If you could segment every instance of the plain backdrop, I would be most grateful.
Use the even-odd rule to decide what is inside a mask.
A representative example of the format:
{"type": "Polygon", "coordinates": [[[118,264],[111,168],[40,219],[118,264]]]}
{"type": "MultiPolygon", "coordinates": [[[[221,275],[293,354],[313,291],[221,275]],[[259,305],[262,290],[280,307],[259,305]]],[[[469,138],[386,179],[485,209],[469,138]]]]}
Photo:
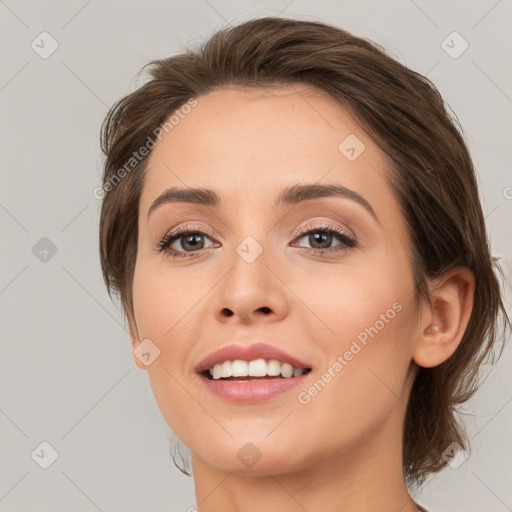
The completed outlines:
{"type": "MultiPolygon", "coordinates": [[[[0,0],[1,73],[0,77],[1,175],[0,202],[1,242],[0,287],[1,336],[0,373],[0,510],[7,512],[111,511],[134,512],[163,510],[185,512],[196,505],[193,481],[176,470],[168,453],[170,432],[157,409],[145,372],[135,366],[120,311],[106,293],[99,266],[97,235],[100,203],[92,194],[100,182],[102,156],[99,147],[99,127],[110,105],[142,83],[135,75],[151,59],[167,57],[206,39],[218,28],[255,17],[273,15],[328,22],[380,43],[399,61],[430,78],[437,86],[463,125],[478,172],[482,201],[494,255],[501,258],[509,280],[511,275],[512,236],[511,51],[512,2],[508,0],[452,1],[246,1],[213,0],[167,1],[74,0],[70,1],[0,0]]],[[[509,348],[475,397],[464,408],[474,452],[458,469],[447,468],[425,486],[418,500],[433,512],[504,512],[512,509],[512,371],[509,348]]],[[[508,311],[512,297],[507,291],[508,311]]]]}

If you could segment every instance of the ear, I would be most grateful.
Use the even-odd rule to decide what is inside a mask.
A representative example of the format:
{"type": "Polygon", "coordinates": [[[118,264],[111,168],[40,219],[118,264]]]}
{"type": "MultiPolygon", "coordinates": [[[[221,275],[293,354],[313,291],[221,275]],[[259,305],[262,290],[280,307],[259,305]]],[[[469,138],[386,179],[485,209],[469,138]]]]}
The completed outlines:
{"type": "Polygon", "coordinates": [[[141,344],[135,325],[135,321],[129,321],[129,329],[131,341],[132,353],[135,363],[140,369],[146,370],[146,366],[136,357],[133,351],[141,344]]]}
{"type": "Polygon", "coordinates": [[[430,309],[426,303],[422,311],[419,336],[413,354],[413,359],[419,366],[427,368],[436,366],[442,363],[450,357],[458,347],[467,327],[473,306],[475,282],[473,273],[467,267],[457,267],[436,280],[429,285],[432,305],[430,309]]]}

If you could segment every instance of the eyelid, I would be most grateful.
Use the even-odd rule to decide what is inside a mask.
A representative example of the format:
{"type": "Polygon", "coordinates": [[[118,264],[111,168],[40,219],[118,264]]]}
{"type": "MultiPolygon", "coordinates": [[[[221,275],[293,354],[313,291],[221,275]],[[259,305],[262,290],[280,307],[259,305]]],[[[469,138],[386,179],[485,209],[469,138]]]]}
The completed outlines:
{"type": "Polygon", "coordinates": [[[357,238],[354,233],[350,230],[346,228],[338,226],[338,225],[325,220],[320,220],[316,221],[308,221],[309,223],[296,229],[296,233],[294,237],[306,234],[311,231],[331,230],[342,234],[348,238],[352,240],[356,241],[357,238]]]}
{"type": "MultiPolygon", "coordinates": [[[[159,238],[157,240],[154,248],[159,252],[164,252],[169,247],[163,247],[167,241],[174,239],[178,239],[186,234],[190,232],[203,234],[210,238],[214,243],[218,243],[215,237],[211,233],[208,229],[201,226],[196,225],[192,225],[187,223],[185,226],[180,226],[171,229],[166,232],[166,234],[159,238]]],[[[167,245],[173,242],[171,241],[167,245]]]]}

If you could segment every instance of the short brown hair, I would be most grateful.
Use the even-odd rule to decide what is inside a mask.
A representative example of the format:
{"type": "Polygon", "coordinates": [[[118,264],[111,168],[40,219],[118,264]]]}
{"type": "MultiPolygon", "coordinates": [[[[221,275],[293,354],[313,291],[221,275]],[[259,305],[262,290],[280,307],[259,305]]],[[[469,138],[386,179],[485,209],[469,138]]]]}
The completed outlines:
{"type": "Polygon", "coordinates": [[[491,257],[473,165],[466,145],[435,86],[427,79],[396,61],[375,44],[338,28],[317,22],[267,17],[256,19],[216,33],[198,49],[149,63],[150,80],[134,92],[123,98],[112,107],[103,123],[101,142],[106,158],[103,177],[104,193],[100,223],[100,253],[103,275],[109,294],[118,293],[129,324],[134,326],[132,284],[136,259],[139,202],[148,156],[133,164],[133,168],[114,184],[112,180],[131,157],[170,116],[191,99],[223,86],[264,87],[280,84],[306,84],[325,92],[350,111],[374,140],[392,164],[386,177],[396,196],[408,228],[410,252],[417,296],[429,301],[427,282],[457,266],[469,267],[475,278],[475,295],[471,318],[459,347],[447,361],[433,368],[420,368],[413,386],[406,413],[403,444],[403,466],[406,482],[420,484],[430,473],[438,471],[446,465],[441,454],[453,441],[468,449],[468,442],[463,425],[457,418],[455,407],[469,399],[477,390],[479,366],[495,353],[500,316],[510,327],[495,269],[502,273],[497,261],[491,257]]]}

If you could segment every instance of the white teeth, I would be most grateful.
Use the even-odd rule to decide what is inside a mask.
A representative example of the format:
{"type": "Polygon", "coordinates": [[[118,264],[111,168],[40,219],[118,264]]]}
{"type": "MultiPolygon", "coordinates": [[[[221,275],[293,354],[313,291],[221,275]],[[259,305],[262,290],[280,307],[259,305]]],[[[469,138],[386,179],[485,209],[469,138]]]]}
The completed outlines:
{"type": "Polygon", "coordinates": [[[260,358],[249,362],[241,360],[226,361],[215,365],[209,369],[210,375],[216,380],[221,378],[238,377],[254,377],[275,376],[281,375],[285,378],[297,377],[303,375],[305,370],[302,368],[295,368],[291,365],[287,363],[282,363],[277,360],[267,360],[260,358]]]}
{"type": "Polygon", "coordinates": [[[291,378],[293,375],[293,366],[289,364],[285,363],[281,366],[281,373],[283,377],[287,378],[291,378]]]}
{"type": "Polygon", "coordinates": [[[213,375],[212,375],[214,379],[218,379],[221,378],[222,369],[222,365],[218,364],[216,364],[213,369],[213,375]]]}
{"type": "Polygon", "coordinates": [[[267,366],[266,361],[263,359],[258,359],[249,362],[249,366],[248,371],[249,375],[252,376],[259,377],[266,376],[267,366]]]}
{"type": "Polygon", "coordinates": [[[281,364],[279,361],[275,360],[269,360],[267,364],[267,375],[272,376],[277,376],[281,374],[281,364]]]}
{"type": "Polygon", "coordinates": [[[235,377],[240,377],[247,376],[248,374],[248,363],[247,361],[239,360],[235,360],[232,364],[232,376],[235,377]]]}
{"type": "Polygon", "coordinates": [[[221,376],[223,378],[232,376],[232,365],[231,361],[226,361],[220,366],[222,367],[221,376]]]}

